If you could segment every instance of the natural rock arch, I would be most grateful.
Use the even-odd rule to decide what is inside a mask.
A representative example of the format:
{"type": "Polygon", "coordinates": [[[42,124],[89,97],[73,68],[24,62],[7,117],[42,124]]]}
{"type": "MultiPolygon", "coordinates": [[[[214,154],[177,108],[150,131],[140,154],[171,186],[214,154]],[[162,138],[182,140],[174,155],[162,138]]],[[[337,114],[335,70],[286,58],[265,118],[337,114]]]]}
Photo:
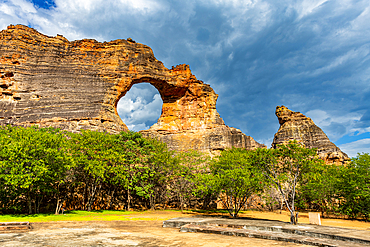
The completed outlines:
{"type": "Polygon", "coordinates": [[[114,133],[128,129],[117,114],[117,102],[134,84],[147,81],[157,88],[161,95],[163,102],[162,113],[157,123],[148,130],[141,132],[145,135],[158,138],[168,143],[169,147],[177,150],[196,149],[209,152],[220,150],[233,146],[251,148],[262,146],[239,130],[226,126],[216,110],[217,95],[210,86],[197,79],[191,72],[188,65],[179,65],[168,70],[162,62],[158,61],[149,47],[130,40],[118,40],[102,43],[89,39],[70,41],[60,35],[53,37],[44,35],[31,28],[21,25],[11,26],[0,32],[0,70],[1,74],[0,87],[0,124],[29,125],[36,124],[43,127],[51,126],[74,131],[85,129],[108,131],[114,133]]]}
{"type": "Polygon", "coordinates": [[[157,89],[157,90],[160,95],[163,102],[160,120],[162,116],[169,116],[168,111],[173,108],[173,103],[177,102],[185,95],[187,88],[185,87],[179,87],[171,85],[165,81],[149,77],[142,77],[140,78],[134,79],[130,82],[129,82],[127,86],[118,88],[118,96],[115,103],[115,108],[117,112],[117,106],[120,99],[126,95],[135,84],[148,83],[157,89]]]}

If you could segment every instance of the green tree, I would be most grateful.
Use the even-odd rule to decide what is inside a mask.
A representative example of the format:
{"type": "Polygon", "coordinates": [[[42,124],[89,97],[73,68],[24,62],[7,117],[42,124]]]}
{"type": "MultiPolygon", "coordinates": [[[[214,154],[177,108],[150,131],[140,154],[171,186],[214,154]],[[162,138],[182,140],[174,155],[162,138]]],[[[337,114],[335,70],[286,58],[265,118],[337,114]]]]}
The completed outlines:
{"type": "Polygon", "coordinates": [[[340,172],[340,177],[337,188],[340,198],[342,199],[340,205],[340,211],[351,218],[362,217],[369,221],[370,217],[370,155],[367,153],[357,154],[357,157],[353,158],[351,163],[346,166],[342,166],[340,172]]]}
{"type": "Polygon", "coordinates": [[[303,174],[299,185],[299,189],[300,193],[298,195],[299,203],[302,208],[307,208],[321,211],[322,217],[324,217],[324,213],[328,214],[337,212],[338,208],[338,189],[339,175],[342,168],[344,167],[333,164],[326,164],[323,162],[317,162],[314,166],[310,166],[307,172],[303,174]]]}
{"type": "Polygon", "coordinates": [[[101,132],[86,130],[82,130],[81,133],[70,134],[71,139],[70,141],[74,159],[77,165],[75,173],[84,189],[83,192],[83,203],[86,210],[90,211],[104,183],[108,183],[112,178],[110,175],[115,171],[125,169],[125,154],[122,150],[122,148],[116,140],[116,135],[112,135],[105,132],[101,132]]]}
{"type": "Polygon", "coordinates": [[[168,150],[166,143],[164,143],[155,139],[149,139],[151,145],[150,150],[150,155],[146,164],[151,172],[151,176],[148,176],[147,183],[151,185],[150,190],[148,190],[149,204],[150,208],[154,210],[156,202],[162,202],[166,200],[170,190],[168,186],[176,170],[172,169],[177,164],[177,160],[174,151],[168,150]]]}
{"type": "Polygon", "coordinates": [[[53,196],[58,193],[59,184],[63,183],[68,170],[72,168],[74,164],[69,154],[65,145],[65,134],[56,129],[49,128],[45,129],[34,127],[27,128],[6,126],[1,128],[2,135],[0,147],[0,180],[6,190],[16,191],[19,197],[25,197],[27,202],[28,214],[32,214],[32,202],[34,205],[34,212],[38,213],[41,203],[46,196],[53,196]]]}
{"type": "Polygon", "coordinates": [[[224,206],[232,217],[236,218],[241,209],[245,206],[248,199],[252,194],[258,193],[263,190],[263,183],[264,177],[260,171],[253,165],[253,157],[254,159],[253,151],[249,151],[237,148],[234,148],[222,151],[220,156],[215,159],[210,166],[210,173],[201,175],[201,182],[198,186],[198,190],[202,191],[208,191],[211,193],[216,193],[224,206]]]}
{"type": "Polygon", "coordinates": [[[204,170],[204,167],[207,167],[209,161],[209,157],[203,153],[195,150],[188,150],[190,151],[179,152],[174,156],[174,160],[171,165],[170,172],[171,176],[171,180],[169,182],[171,191],[176,195],[179,201],[181,210],[183,212],[186,202],[190,202],[191,197],[196,188],[195,187],[197,176],[200,172],[204,170]]]}
{"type": "Polygon", "coordinates": [[[317,156],[315,149],[308,149],[299,144],[295,141],[287,143],[286,145],[278,145],[277,149],[257,149],[255,152],[254,163],[260,168],[263,173],[276,187],[281,194],[287,208],[290,212],[291,215],[290,220],[291,224],[296,224],[298,217],[295,206],[296,192],[297,186],[302,174],[303,173],[307,172],[308,168],[322,162],[317,156]]]}
{"type": "Polygon", "coordinates": [[[129,211],[131,207],[132,195],[134,194],[140,197],[147,199],[149,198],[153,191],[153,185],[150,181],[156,172],[148,166],[148,162],[153,148],[149,139],[143,137],[140,133],[130,131],[128,132],[121,132],[116,138],[116,145],[120,147],[120,152],[125,155],[124,163],[120,166],[115,166],[111,175],[111,180],[114,184],[122,186],[127,192],[127,208],[129,211]]]}

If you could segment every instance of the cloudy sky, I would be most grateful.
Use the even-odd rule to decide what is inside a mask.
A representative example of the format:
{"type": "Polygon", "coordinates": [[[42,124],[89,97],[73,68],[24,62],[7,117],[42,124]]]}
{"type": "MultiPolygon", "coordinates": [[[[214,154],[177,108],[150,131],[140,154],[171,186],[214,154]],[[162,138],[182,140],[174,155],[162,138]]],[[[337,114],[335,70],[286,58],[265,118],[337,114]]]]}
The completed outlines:
{"type": "MultiPolygon", "coordinates": [[[[197,78],[212,86],[219,96],[217,109],[227,125],[241,129],[244,133],[269,146],[279,125],[274,113],[277,105],[284,105],[294,111],[299,111],[312,118],[324,131],[332,141],[351,156],[355,156],[357,152],[370,152],[370,0],[288,0],[284,1],[264,0],[128,0],[0,0],[0,29],[4,29],[10,24],[22,24],[30,26],[47,35],[61,34],[70,40],[89,38],[105,41],[129,37],[152,48],[157,59],[163,62],[166,67],[184,63],[188,64],[197,78]]],[[[126,124],[134,131],[150,127],[160,115],[162,103],[157,91],[148,84],[141,84],[131,90],[125,98],[121,99],[119,111],[126,124]]]]}

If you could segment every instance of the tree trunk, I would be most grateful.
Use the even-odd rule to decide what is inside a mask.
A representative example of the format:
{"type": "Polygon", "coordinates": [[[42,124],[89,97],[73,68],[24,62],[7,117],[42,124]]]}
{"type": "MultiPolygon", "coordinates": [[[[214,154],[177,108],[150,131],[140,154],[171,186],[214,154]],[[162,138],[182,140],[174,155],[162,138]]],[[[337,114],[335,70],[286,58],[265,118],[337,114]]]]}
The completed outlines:
{"type": "Polygon", "coordinates": [[[111,211],[112,207],[114,194],[115,190],[114,189],[111,191],[110,200],[108,205],[108,209],[110,209],[111,211]]]}
{"type": "Polygon", "coordinates": [[[155,210],[154,200],[154,196],[152,195],[151,194],[149,200],[150,206],[150,210],[155,210]]]}
{"type": "Polygon", "coordinates": [[[57,200],[57,202],[55,210],[55,215],[58,215],[59,213],[59,208],[60,200],[58,195],[57,200]]]}
{"type": "Polygon", "coordinates": [[[60,214],[60,211],[63,205],[65,200],[62,200],[58,199],[56,210],[55,214],[57,215],[60,214]]]}
{"type": "Polygon", "coordinates": [[[86,184],[86,180],[85,182],[85,186],[83,188],[83,199],[82,203],[83,201],[82,209],[85,210],[86,210],[86,202],[85,204],[86,196],[86,189],[87,185],[86,184]]]}
{"type": "Polygon", "coordinates": [[[36,213],[39,214],[40,212],[40,206],[43,199],[43,195],[38,201],[37,205],[37,209],[36,213]]]}
{"type": "Polygon", "coordinates": [[[296,225],[298,222],[298,214],[300,213],[293,211],[291,211],[290,222],[291,224],[296,225]]]}
{"type": "Polygon", "coordinates": [[[28,190],[28,201],[27,199],[28,205],[28,214],[32,214],[32,203],[30,193],[28,190]]]}
{"type": "Polygon", "coordinates": [[[202,209],[206,209],[209,208],[209,205],[211,201],[211,197],[210,195],[206,195],[203,199],[202,209]]]}
{"type": "Polygon", "coordinates": [[[127,211],[130,211],[131,197],[130,193],[130,189],[128,187],[127,194],[128,200],[127,211]]]}
{"type": "Polygon", "coordinates": [[[181,213],[183,213],[183,208],[184,210],[183,205],[183,199],[181,193],[180,194],[180,203],[181,213]]]}
{"type": "Polygon", "coordinates": [[[102,185],[101,184],[97,185],[98,181],[99,182],[98,178],[97,181],[96,179],[91,187],[91,191],[89,188],[89,195],[87,205],[87,210],[90,211],[92,210],[92,205],[95,200],[95,196],[97,195],[100,190],[102,185]]]}

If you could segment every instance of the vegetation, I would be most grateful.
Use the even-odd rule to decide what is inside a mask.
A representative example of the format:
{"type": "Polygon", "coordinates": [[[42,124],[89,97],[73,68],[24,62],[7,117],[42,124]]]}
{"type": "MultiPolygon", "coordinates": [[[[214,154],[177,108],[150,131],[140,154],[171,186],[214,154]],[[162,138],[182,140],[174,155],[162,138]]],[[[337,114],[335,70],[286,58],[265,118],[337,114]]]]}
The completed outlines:
{"type": "Polygon", "coordinates": [[[248,150],[234,148],[222,151],[220,156],[211,159],[205,155],[196,151],[176,152],[168,150],[166,144],[153,139],[148,139],[135,132],[122,132],[116,135],[85,130],[78,133],[71,133],[51,128],[1,126],[0,131],[0,209],[0,213],[25,213],[30,214],[51,213],[58,214],[64,210],[105,210],[173,208],[192,208],[201,206],[205,209],[219,201],[233,218],[237,217],[240,210],[244,210],[251,201],[251,196],[259,196],[260,206],[271,209],[277,206],[290,211],[292,224],[297,224],[297,210],[310,210],[321,211],[323,216],[330,214],[346,215],[350,218],[370,219],[370,155],[366,153],[360,154],[346,165],[326,164],[317,157],[315,150],[306,149],[295,141],[274,149],[264,149],[248,150]]]}
{"type": "MultiPolygon", "coordinates": [[[[65,211],[64,214],[60,214],[56,215],[52,213],[48,213],[34,214],[30,215],[26,214],[0,215],[0,222],[23,222],[27,221],[32,222],[42,222],[65,221],[106,221],[145,220],[155,220],[159,217],[157,216],[150,217],[151,212],[145,211],[126,211],[104,210],[96,210],[88,211],[74,210],[69,211],[65,211]]],[[[162,217],[166,218],[166,214],[162,217]]]]}
{"type": "Polygon", "coordinates": [[[157,204],[171,196],[167,193],[168,185],[176,176],[167,176],[172,171],[176,171],[181,168],[178,163],[178,154],[168,151],[165,145],[159,141],[143,138],[140,133],[130,132],[123,132],[117,135],[92,131],[83,131],[79,133],[69,133],[54,129],[44,129],[35,127],[27,128],[8,126],[2,126],[0,130],[0,183],[4,186],[0,187],[0,210],[4,212],[17,213],[24,212],[31,213],[50,212],[52,207],[57,215],[62,208],[87,210],[100,209],[130,209],[133,203],[145,205],[135,205],[141,207],[145,207],[149,204],[152,209],[157,204]]]}
{"type": "Polygon", "coordinates": [[[330,164],[332,165],[322,164],[314,167],[310,167],[310,171],[305,175],[305,179],[302,181],[300,191],[301,189],[300,201],[302,209],[313,209],[322,211],[322,215],[327,214],[345,215],[351,218],[362,218],[366,220],[370,220],[370,157],[368,153],[359,154],[349,163],[345,165],[340,165],[330,164]]]}
{"type": "Polygon", "coordinates": [[[246,204],[249,197],[253,194],[262,192],[263,186],[263,176],[254,165],[253,154],[255,152],[234,148],[223,151],[220,156],[210,165],[210,173],[205,173],[199,176],[199,180],[197,189],[203,194],[205,190],[209,194],[215,194],[219,197],[222,204],[233,218],[236,218],[240,210],[245,207],[246,204]]]}
{"type": "Polygon", "coordinates": [[[346,167],[340,167],[337,185],[338,197],[340,201],[339,207],[340,213],[347,215],[351,218],[355,218],[359,216],[364,218],[368,220],[370,219],[370,154],[362,154],[353,159],[351,163],[346,167]]]}
{"type": "Polygon", "coordinates": [[[298,214],[296,211],[295,203],[297,190],[297,186],[301,178],[302,173],[306,173],[310,167],[316,167],[322,160],[318,159],[316,152],[316,150],[304,148],[303,146],[294,141],[284,145],[278,145],[277,149],[257,149],[254,156],[255,165],[259,167],[264,176],[273,184],[280,193],[283,200],[287,208],[291,214],[290,220],[291,224],[297,224],[298,214]]]}
{"type": "Polygon", "coordinates": [[[29,215],[33,212],[39,213],[41,205],[45,199],[51,196],[59,197],[60,191],[60,185],[65,184],[68,177],[68,171],[74,167],[74,161],[71,156],[67,151],[66,139],[60,131],[53,129],[23,128],[7,126],[0,129],[0,182],[2,185],[0,189],[0,200],[4,206],[15,211],[24,211],[25,208],[23,202],[26,202],[29,215]],[[32,211],[32,203],[34,206],[34,211],[32,211]]]}

